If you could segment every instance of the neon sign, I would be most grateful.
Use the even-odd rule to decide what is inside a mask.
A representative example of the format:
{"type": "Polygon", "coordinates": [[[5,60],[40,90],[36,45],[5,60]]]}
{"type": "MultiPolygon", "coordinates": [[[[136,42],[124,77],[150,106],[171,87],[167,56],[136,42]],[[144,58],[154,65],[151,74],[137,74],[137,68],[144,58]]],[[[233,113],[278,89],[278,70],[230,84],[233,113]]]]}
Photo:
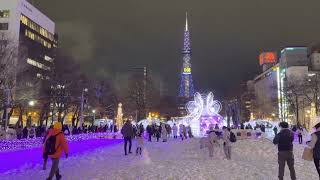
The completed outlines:
{"type": "Polygon", "coordinates": [[[276,63],[277,59],[277,56],[275,52],[264,52],[266,53],[261,53],[259,57],[259,64],[261,65],[265,64],[276,63]]]}

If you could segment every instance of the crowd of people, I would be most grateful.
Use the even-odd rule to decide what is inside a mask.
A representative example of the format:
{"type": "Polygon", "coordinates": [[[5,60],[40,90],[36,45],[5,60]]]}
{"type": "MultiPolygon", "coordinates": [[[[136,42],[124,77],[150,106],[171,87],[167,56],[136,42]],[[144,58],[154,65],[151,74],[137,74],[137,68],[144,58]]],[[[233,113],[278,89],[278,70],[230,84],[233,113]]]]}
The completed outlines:
{"type": "MultiPolygon", "coordinates": [[[[132,125],[131,121],[128,120],[123,126],[121,130],[121,134],[123,135],[124,141],[124,151],[125,155],[127,155],[132,153],[132,139],[136,138],[136,154],[142,154],[142,152],[144,141],[144,133],[146,129],[146,133],[148,137],[148,141],[151,142],[154,137],[158,143],[159,142],[161,138],[162,142],[167,142],[168,138],[172,137],[175,139],[179,138],[178,137],[178,128],[176,124],[175,124],[171,127],[170,125],[163,123],[159,125],[156,124],[148,125],[145,130],[143,126],[142,124],[138,125],[132,125]]],[[[180,125],[179,129],[179,133],[180,137],[182,140],[193,137],[192,132],[190,126],[188,126],[180,125]]]]}
{"type": "MultiPolygon", "coordinates": [[[[85,125],[81,125],[83,126],[70,128],[70,126],[68,125],[62,125],[62,130],[65,136],[66,135],[73,135],[85,133],[92,133],[111,132],[118,132],[118,129],[116,125],[103,125],[105,126],[85,125]]],[[[19,139],[23,139],[39,137],[44,137],[47,133],[48,129],[52,128],[54,126],[52,125],[47,127],[45,126],[37,126],[33,125],[29,127],[27,126],[23,127],[19,126],[16,129],[15,127],[14,138],[19,139]]]]}
{"type": "Polygon", "coordinates": [[[216,147],[220,147],[220,143],[222,144],[224,153],[225,153],[225,157],[227,160],[231,160],[231,144],[237,141],[235,134],[231,131],[231,128],[223,127],[221,132],[218,126],[214,127],[216,128],[210,127],[210,130],[207,132],[208,136],[202,137],[200,140],[200,149],[207,148],[208,148],[209,153],[209,157],[213,157],[214,153],[214,148],[216,147]]]}
{"type": "MultiPolygon", "coordinates": [[[[46,166],[48,158],[52,158],[52,164],[48,179],[50,180],[56,175],[56,179],[61,179],[61,175],[59,172],[59,160],[64,152],[65,156],[68,157],[68,143],[64,135],[94,132],[116,132],[118,131],[116,126],[99,126],[101,127],[83,125],[79,128],[74,128],[70,131],[68,125],[63,125],[59,122],[56,122],[47,129],[44,127],[38,127],[32,126],[28,128],[26,127],[23,128],[19,127],[16,130],[18,139],[40,137],[44,137],[43,146],[43,169],[46,169],[46,166]]],[[[188,138],[193,138],[191,127],[180,124],[179,127],[175,124],[171,127],[170,125],[163,123],[159,125],[153,124],[148,126],[144,129],[143,125],[133,125],[130,121],[126,121],[121,130],[124,141],[124,153],[127,155],[132,153],[132,140],[136,138],[136,155],[142,155],[144,144],[144,134],[146,134],[150,143],[154,138],[158,142],[162,139],[162,142],[167,142],[168,138],[178,139],[179,135],[182,141],[188,138]]],[[[299,138],[299,143],[302,143],[302,135],[304,130],[300,127],[292,126],[294,127],[289,128],[289,124],[285,122],[279,123],[280,131],[276,128],[274,129],[275,136],[273,140],[273,143],[278,146],[278,150],[279,180],[283,180],[284,175],[285,163],[289,167],[291,179],[296,180],[296,175],[294,165],[293,140],[294,142],[295,132],[299,138]]],[[[209,157],[214,157],[214,148],[222,146],[226,159],[231,161],[232,149],[232,143],[236,142],[237,138],[230,128],[224,127],[221,129],[217,126],[210,128],[206,136],[200,139],[200,148],[208,148],[209,157]]],[[[320,122],[315,126],[316,132],[312,133],[311,140],[306,143],[312,150],[313,160],[320,179],[320,122]]],[[[248,129],[254,129],[249,125],[245,126],[239,128],[248,129]]],[[[259,127],[262,130],[264,126],[259,127]]]]}

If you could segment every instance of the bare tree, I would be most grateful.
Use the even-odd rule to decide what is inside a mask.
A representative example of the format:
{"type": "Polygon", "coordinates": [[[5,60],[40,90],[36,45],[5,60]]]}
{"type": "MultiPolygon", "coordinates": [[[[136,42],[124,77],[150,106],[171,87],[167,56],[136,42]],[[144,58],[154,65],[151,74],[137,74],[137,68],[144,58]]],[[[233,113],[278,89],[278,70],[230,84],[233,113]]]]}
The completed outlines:
{"type": "Polygon", "coordinates": [[[26,70],[26,66],[22,63],[21,65],[17,65],[26,55],[26,48],[21,43],[19,44],[10,34],[0,33],[0,70],[1,68],[0,75],[0,111],[3,111],[3,124],[6,129],[6,127],[13,110],[12,106],[13,106],[13,96],[15,92],[16,84],[16,77],[22,73],[26,70]]]}
{"type": "MultiPolygon", "coordinates": [[[[297,126],[298,125],[300,125],[299,114],[299,110],[303,108],[300,106],[300,102],[305,96],[305,94],[304,94],[306,86],[305,87],[305,82],[303,79],[299,79],[292,77],[290,79],[286,79],[284,82],[283,93],[285,97],[286,102],[281,102],[284,103],[288,103],[289,107],[289,110],[295,113],[297,126]]],[[[283,118],[287,118],[289,117],[285,117],[283,118]]]]}

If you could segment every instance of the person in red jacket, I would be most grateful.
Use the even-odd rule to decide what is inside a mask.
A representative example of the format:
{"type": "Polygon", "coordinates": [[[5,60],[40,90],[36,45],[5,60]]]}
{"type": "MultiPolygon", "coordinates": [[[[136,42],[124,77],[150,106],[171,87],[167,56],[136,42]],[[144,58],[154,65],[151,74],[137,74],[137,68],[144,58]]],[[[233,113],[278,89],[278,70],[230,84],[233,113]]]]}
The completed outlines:
{"type": "MultiPolygon", "coordinates": [[[[46,139],[45,143],[51,136],[56,136],[55,147],[55,153],[50,155],[48,155],[52,160],[52,165],[50,173],[48,178],[47,179],[47,180],[51,180],[55,174],[57,180],[61,179],[62,176],[59,173],[59,161],[62,155],[62,152],[63,150],[66,157],[67,159],[68,157],[68,146],[67,141],[62,131],[62,125],[60,122],[56,122],[54,125],[53,129],[50,129],[46,138],[46,139]]],[[[44,152],[46,152],[46,150],[44,147],[44,152]]]]}

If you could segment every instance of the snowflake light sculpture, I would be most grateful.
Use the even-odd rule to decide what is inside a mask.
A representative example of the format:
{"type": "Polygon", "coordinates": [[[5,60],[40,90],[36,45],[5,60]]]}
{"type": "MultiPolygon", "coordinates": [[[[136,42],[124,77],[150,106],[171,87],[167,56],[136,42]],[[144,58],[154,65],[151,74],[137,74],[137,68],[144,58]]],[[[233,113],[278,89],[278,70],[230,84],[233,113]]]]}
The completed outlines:
{"type": "Polygon", "coordinates": [[[195,136],[202,136],[208,131],[210,127],[214,127],[217,125],[220,127],[222,124],[222,118],[219,114],[220,111],[222,106],[220,102],[216,100],[214,100],[214,96],[212,92],[211,92],[207,95],[201,95],[201,94],[197,92],[194,96],[194,100],[189,102],[186,104],[186,108],[188,113],[188,115],[185,119],[185,123],[189,125],[190,125],[191,128],[195,136]]]}

